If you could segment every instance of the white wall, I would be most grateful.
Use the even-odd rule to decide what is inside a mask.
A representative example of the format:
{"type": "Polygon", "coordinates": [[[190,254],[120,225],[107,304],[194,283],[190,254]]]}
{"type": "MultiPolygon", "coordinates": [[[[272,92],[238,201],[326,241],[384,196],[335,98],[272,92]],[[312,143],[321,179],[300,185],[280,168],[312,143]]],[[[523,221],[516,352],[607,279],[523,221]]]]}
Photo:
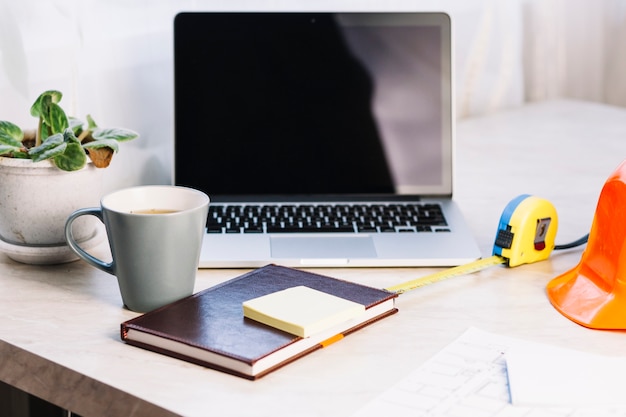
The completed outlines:
{"type": "Polygon", "coordinates": [[[621,43],[606,32],[626,34],[614,12],[622,8],[624,1],[616,0],[561,0],[411,0],[290,0],[132,0],[0,0],[0,120],[10,120],[24,127],[35,122],[27,111],[36,97],[44,89],[57,89],[65,94],[62,104],[73,115],[82,117],[89,112],[101,126],[124,126],[140,132],[141,138],[124,145],[105,174],[105,191],[135,184],[169,183],[171,177],[173,93],[172,52],[172,19],[181,10],[361,10],[442,10],[451,13],[455,27],[456,62],[455,67],[457,117],[467,117],[519,105],[527,99],[536,100],[568,95],[570,90],[576,90],[573,97],[606,100],[607,91],[617,97],[612,100],[624,105],[626,92],[615,88],[607,89],[603,78],[607,71],[618,73],[614,62],[606,63],[607,48],[621,43]],[[564,75],[576,72],[565,65],[567,52],[598,74],[581,84],[564,75]],[[576,42],[561,48],[579,20],[585,17],[594,21],[594,36],[576,36],[576,42]],[[566,9],[575,16],[573,21],[566,20],[559,12],[566,9]],[[614,21],[609,30],[600,24],[607,19],[614,21]],[[592,50],[593,63],[583,61],[592,50]],[[573,13],[570,4],[575,4],[580,13],[573,13]],[[549,64],[556,58],[560,66],[549,64]]]}

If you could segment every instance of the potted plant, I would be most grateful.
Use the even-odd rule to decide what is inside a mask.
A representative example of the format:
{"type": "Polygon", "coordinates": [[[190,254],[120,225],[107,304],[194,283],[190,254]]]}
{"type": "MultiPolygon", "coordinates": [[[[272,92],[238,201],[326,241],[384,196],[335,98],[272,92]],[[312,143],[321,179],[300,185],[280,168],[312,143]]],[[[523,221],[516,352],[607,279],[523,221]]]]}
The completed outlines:
{"type": "MultiPolygon", "coordinates": [[[[13,259],[22,262],[38,264],[46,264],[66,262],[77,259],[66,245],[63,228],[69,214],[79,208],[98,205],[101,194],[101,169],[108,166],[113,156],[119,150],[119,143],[139,137],[137,133],[127,129],[117,128],[100,128],[88,114],[86,123],[67,115],[60,105],[62,93],[53,90],[43,92],[32,105],[30,112],[39,121],[35,129],[25,131],[12,122],[0,121],[0,249],[13,259]]],[[[103,237],[97,221],[78,223],[74,229],[75,238],[87,249],[101,242],[103,237]]]]}

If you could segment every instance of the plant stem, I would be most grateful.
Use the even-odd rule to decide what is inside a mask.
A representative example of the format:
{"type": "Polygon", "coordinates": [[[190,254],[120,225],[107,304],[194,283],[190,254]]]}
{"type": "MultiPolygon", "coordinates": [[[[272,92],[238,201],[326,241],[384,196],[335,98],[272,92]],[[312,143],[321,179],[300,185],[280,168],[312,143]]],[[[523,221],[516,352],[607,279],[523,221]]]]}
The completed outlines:
{"type": "Polygon", "coordinates": [[[43,118],[41,117],[39,117],[39,121],[35,140],[36,138],[35,146],[37,146],[41,145],[42,141],[41,140],[43,124],[43,118]]]}

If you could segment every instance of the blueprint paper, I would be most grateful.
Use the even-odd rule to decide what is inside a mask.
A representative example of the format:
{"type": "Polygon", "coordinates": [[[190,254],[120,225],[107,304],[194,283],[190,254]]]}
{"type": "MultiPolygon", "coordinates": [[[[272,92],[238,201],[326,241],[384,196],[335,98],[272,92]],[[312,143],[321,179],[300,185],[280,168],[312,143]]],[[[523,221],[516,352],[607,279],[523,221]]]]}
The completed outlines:
{"type": "Polygon", "coordinates": [[[465,333],[411,373],[405,378],[363,406],[352,417],[380,417],[381,415],[399,417],[577,417],[601,417],[626,416],[626,407],[612,406],[590,407],[579,407],[575,405],[569,405],[565,407],[525,406],[512,405],[510,397],[505,356],[508,351],[514,347],[523,349],[537,344],[517,339],[490,333],[474,328],[469,328],[465,333]]]}

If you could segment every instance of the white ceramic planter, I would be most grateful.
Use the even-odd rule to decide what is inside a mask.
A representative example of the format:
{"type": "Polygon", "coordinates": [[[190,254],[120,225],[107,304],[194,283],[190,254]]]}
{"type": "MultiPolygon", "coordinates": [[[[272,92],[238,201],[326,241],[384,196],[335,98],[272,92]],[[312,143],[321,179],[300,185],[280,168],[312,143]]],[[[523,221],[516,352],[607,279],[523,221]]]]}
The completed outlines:
{"type": "MultiPolygon", "coordinates": [[[[101,195],[102,171],[90,164],[78,171],[68,172],[60,170],[49,161],[33,162],[29,160],[0,157],[0,249],[13,259],[21,262],[41,264],[61,263],[77,259],[65,244],[64,227],[67,217],[78,208],[98,206],[101,195]]],[[[73,232],[76,239],[88,245],[93,243],[99,233],[99,223],[96,218],[88,219],[74,226],[73,232]]]]}

